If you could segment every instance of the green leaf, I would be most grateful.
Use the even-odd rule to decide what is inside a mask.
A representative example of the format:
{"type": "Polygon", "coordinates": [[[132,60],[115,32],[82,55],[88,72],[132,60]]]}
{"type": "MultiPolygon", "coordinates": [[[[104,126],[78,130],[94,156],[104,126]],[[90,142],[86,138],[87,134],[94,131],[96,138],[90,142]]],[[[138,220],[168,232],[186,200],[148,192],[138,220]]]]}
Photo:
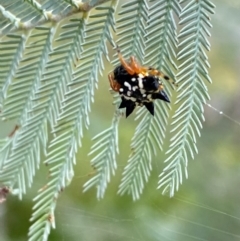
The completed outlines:
{"type": "MultiPolygon", "coordinates": [[[[60,108],[56,114],[55,123],[52,130],[54,137],[51,141],[49,146],[50,148],[45,163],[50,166],[50,179],[46,186],[47,188],[42,190],[41,194],[36,198],[37,203],[34,207],[36,210],[31,217],[35,222],[30,229],[29,234],[32,239],[35,240],[34,231],[36,227],[39,231],[42,227],[41,236],[47,233],[51,226],[55,226],[54,220],[55,200],[58,196],[60,191],[69,185],[74,175],[74,170],[73,166],[77,163],[75,155],[78,148],[81,144],[84,125],[87,129],[89,126],[89,113],[91,109],[91,103],[93,100],[95,87],[98,81],[98,74],[104,70],[103,59],[103,54],[108,59],[108,52],[106,46],[106,42],[108,39],[112,41],[112,36],[110,30],[111,26],[108,22],[114,22],[114,11],[116,7],[117,1],[113,1],[109,7],[104,9],[99,10],[103,15],[105,19],[96,33],[92,36],[87,33],[91,32],[93,27],[99,25],[98,21],[94,20],[95,14],[89,16],[88,24],[83,20],[79,20],[79,31],[70,31],[65,28],[70,34],[74,33],[75,38],[70,47],[65,44],[63,48],[71,47],[73,51],[65,50],[69,53],[67,62],[63,62],[64,64],[58,78],[64,77],[65,81],[68,80],[68,84],[58,91],[63,94],[60,108]],[[73,73],[72,69],[72,64],[76,62],[77,57],[74,53],[78,46],[85,46],[80,53],[80,63],[73,73]],[[95,48],[92,48],[91,42],[96,41],[95,48]],[[85,38],[83,38],[83,33],[87,34],[85,38]],[[50,216],[53,221],[49,222],[50,216]],[[87,52],[88,56],[84,58],[87,52]],[[87,71],[82,71],[84,69],[87,71]]],[[[115,167],[108,166],[113,171],[115,167]]],[[[65,33],[64,38],[68,35],[65,33]]],[[[62,56],[56,58],[61,58],[62,63],[62,56]]]]}
{"type": "MultiPolygon", "coordinates": [[[[131,147],[132,151],[128,160],[128,164],[124,169],[122,178],[118,193],[122,195],[125,193],[131,194],[134,200],[139,199],[145,185],[150,175],[152,168],[151,164],[152,154],[157,155],[156,151],[159,147],[162,151],[163,141],[165,135],[166,127],[168,122],[170,106],[160,101],[155,101],[155,114],[153,118],[144,108],[137,112],[137,119],[141,119],[141,120],[137,127],[134,135],[132,139],[131,147]]],[[[154,1],[154,2],[149,9],[148,16],[144,17],[148,19],[147,24],[144,41],[144,47],[146,54],[146,64],[154,67],[164,72],[169,75],[174,79],[175,75],[173,69],[177,67],[174,63],[175,51],[177,44],[176,29],[176,25],[172,16],[173,8],[178,12],[180,11],[180,7],[176,1],[154,1]]],[[[166,91],[169,96],[172,94],[166,85],[166,91]]]]}
{"type": "Polygon", "coordinates": [[[209,35],[205,25],[211,26],[210,19],[207,14],[208,12],[213,13],[213,4],[206,0],[202,1],[188,1],[188,3],[182,10],[180,24],[184,25],[179,34],[180,46],[181,49],[178,54],[178,59],[183,61],[179,66],[178,81],[181,84],[178,90],[178,95],[176,103],[180,104],[180,105],[175,112],[172,123],[173,127],[172,131],[174,134],[171,139],[171,143],[167,152],[168,156],[165,162],[167,166],[164,169],[160,176],[159,184],[158,188],[164,188],[163,193],[169,192],[170,197],[178,190],[180,184],[182,184],[182,170],[184,170],[186,179],[187,177],[187,165],[189,156],[192,160],[197,152],[196,139],[196,133],[199,137],[202,126],[201,120],[204,120],[203,115],[203,106],[209,98],[206,86],[204,82],[211,82],[207,69],[209,66],[207,56],[204,51],[203,47],[207,50],[211,49],[207,37],[209,35]]]}

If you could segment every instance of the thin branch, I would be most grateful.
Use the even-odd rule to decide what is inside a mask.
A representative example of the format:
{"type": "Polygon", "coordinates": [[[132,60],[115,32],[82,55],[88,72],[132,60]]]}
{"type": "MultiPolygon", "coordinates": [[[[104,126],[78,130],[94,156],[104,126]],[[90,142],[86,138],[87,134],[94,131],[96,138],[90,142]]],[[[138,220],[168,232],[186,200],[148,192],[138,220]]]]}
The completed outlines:
{"type": "MultiPolygon", "coordinates": [[[[52,14],[52,11],[46,11],[45,9],[41,9],[41,5],[37,2],[33,0],[28,0],[27,2],[29,3],[33,3],[33,5],[36,10],[41,12],[43,16],[36,22],[32,22],[32,18],[28,21],[24,22],[21,21],[21,19],[15,17],[11,12],[7,11],[4,7],[0,5],[0,13],[7,18],[10,22],[14,24],[14,28],[9,32],[7,34],[15,32],[19,30],[23,30],[27,31],[44,24],[51,23],[55,24],[65,18],[75,14],[78,13],[84,12],[88,12],[93,8],[111,0],[107,0],[89,1],[84,3],[80,0],[72,0],[70,4],[74,6],[73,8],[72,8],[68,11],[64,13],[54,14],[52,14]]],[[[0,32],[0,37],[4,36],[7,33],[4,33],[0,32]]]]}
{"type": "MultiPolygon", "coordinates": [[[[11,12],[7,11],[4,7],[0,5],[0,14],[2,14],[5,19],[8,20],[8,24],[12,23],[15,27],[16,29],[20,28],[20,23],[21,23],[19,18],[15,17],[11,12]]],[[[0,37],[4,34],[0,33],[0,37]]]]}
{"type": "Polygon", "coordinates": [[[43,13],[46,12],[43,8],[42,10],[42,5],[35,0],[25,0],[28,4],[32,6],[35,10],[41,14],[45,14],[43,13]]]}

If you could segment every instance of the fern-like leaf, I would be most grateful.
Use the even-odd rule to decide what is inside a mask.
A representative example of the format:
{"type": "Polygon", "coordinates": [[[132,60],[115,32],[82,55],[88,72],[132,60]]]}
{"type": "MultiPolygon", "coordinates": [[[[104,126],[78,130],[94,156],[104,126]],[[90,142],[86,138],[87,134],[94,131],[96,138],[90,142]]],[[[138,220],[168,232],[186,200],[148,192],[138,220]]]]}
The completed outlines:
{"type": "MultiPolygon", "coordinates": [[[[155,101],[155,115],[153,118],[144,108],[137,112],[137,119],[141,119],[141,120],[137,127],[131,143],[132,152],[129,158],[128,163],[124,170],[122,179],[119,190],[120,195],[126,193],[131,194],[134,200],[139,199],[140,195],[142,192],[145,184],[148,180],[152,169],[151,162],[153,153],[155,156],[158,148],[162,149],[163,141],[168,120],[169,114],[169,109],[165,102],[155,101]]],[[[162,70],[173,77],[174,73],[172,69],[176,67],[174,63],[176,44],[177,46],[176,27],[172,14],[173,10],[179,15],[180,7],[176,1],[167,1],[155,1],[149,10],[147,23],[146,44],[146,64],[156,67],[160,70],[162,70]]],[[[170,90],[166,87],[166,91],[170,96],[170,90]]]]}
{"type": "MultiPolygon", "coordinates": [[[[117,35],[120,36],[117,41],[120,47],[124,57],[128,57],[133,54],[139,61],[143,62],[144,60],[145,41],[144,37],[146,33],[145,30],[145,22],[147,21],[148,7],[147,0],[137,0],[133,1],[129,1],[121,5],[121,11],[117,13],[121,16],[117,21],[117,35]]],[[[114,65],[119,65],[119,60],[117,57],[113,62],[114,65]]]]}
{"type": "Polygon", "coordinates": [[[196,152],[197,154],[196,139],[196,135],[200,136],[200,129],[203,127],[201,121],[204,121],[203,110],[203,105],[209,97],[208,95],[207,88],[204,82],[206,80],[211,82],[208,72],[209,65],[205,51],[205,50],[210,51],[210,44],[207,39],[210,35],[206,27],[211,27],[210,20],[208,13],[213,14],[214,5],[208,0],[197,1],[191,0],[187,4],[182,10],[180,17],[181,19],[180,24],[184,25],[180,32],[179,36],[180,42],[179,46],[180,50],[178,56],[178,61],[184,61],[179,67],[180,71],[178,74],[178,83],[182,83],[177,92],[179,92],[176,103],[180,104],[173,117],[173,127],[172,132],[176,133],[171,139],[171,143],[167,154],[169,155],[165,162],[168,163],[161,174],[158,188],[164,187],[163,193],[168,191],[172,197],[177,190],[182,182],[183,170],[187,179],[187,167],[189,157],[193,159],[196,152]]]}
{"type": "Polygon", "coordinates": [[[40,143],[42,142],[46,147],[47,139],[46,121],[41,122],[41,115],[44,112],[37,112],[33,113],[33,106],[41,106],[39,101],[33,102],[33,100],[36,96],[36,92],[40,85],[40,80],[47,62],[54,31],[49,28],[40,27],[37,31],[34,31],[31,37],[28,37],[31,43],[36,36],[40,39],[36,45],[34,42],[26,46],[23,57],[20,63],[21,65],[16,73],[14,77],[13,82],[3,103],[3,112],[2,114],[4,119],[15,119],[21,127],[12,138],[12,142],[13,142],[10,154],[4,163],[0,177],[6,179],[8,184],[11,188],[16,184],[15,188],[19,188],[19,197],[21,198],[22,194],[26,192],[26,181],[29,188],[31,185],[37,168],[38,168],[40,160],[40,143]]]}
{"type": "MultiPolygon", "coordinates": [[[[4,162],[4,160],[6,160],[9,154],[9,152],[11,148],[11,139],[7,138],[3,139],[0,139],[0,176],[3,168],[4,162]]],[[[7,183],[3,180],[0,181],[6,184],[7,183]]]]}
{"type": "Polygon", "coordinates": [[[94,186],[97,188],[97,199],[103,198],[107,187],[107,185],[110,180],[111,175],[114,175],[117,168],[116,154],[118,153],[118,125],[120,118],[123,115],[122,110],[119,110],[117,105],[112,122],[111,126],[107,129],[97,135],[93,138],[94,144],[91,148],[89,155],[94,155],[91,161],[91,165],[97,173],[89,181],[84,184],[84,191],[86,191],[90,188],[94,186]]]}
{"type": "MultiPolygon", "coordinates": [[[[73,78],[68,85],[68,91],[65,92],[64,97],[61,103],[61,111],[58,115],[56,124],[53,129],[54,137],[50,144],[50,152],[45,163],[51,166],[50,171],[50,179],[47,185],[35,199],[37,202],[34,207],[35,212],[33,214],[31,220],[36,222],[31,227],[29,232],[30,240],[38,240],[39,237],[46,239],[50,231],[51,226],[55,228],[54,214],[56,199],[61,191],[70,183],[74,173],[73,166],[76,162],[75,154],[79,145],[81,145],[81,140],[83,133],[83,127],[89,128],[89,115],[91,102],[93,101],[94,89],[98,81],[98,73],[102,72],[104,68],[103,61],[103,55],[107,56],[106,40],[112,40],[112,36],[110,31],[111,23],[112,22],[117,1],[112,1],[110,6],[97,7],[98,13],[91,15],[87,26],[81,29],[83,34],[83,30],[87,34],[84,40],[84,50],[81,55],[80,65],[76,66],[76,71],[72,74],[73,78]],[[99,20],[95,20],[96,16],[102,18],[101,24],[99,27],[99,20]],[[95,43],[94,48],[92,47],[91,43],[95,43]],[[93,29],[97,32],[92,34],[93,29]]],[[[74,49],[83,44],[75,39],[74,49]]],[[[71,75],[71,68],[65,67],[65,71],[71,75]]],[[[70,55],[72,64],[75,59],[70,55]]]]}
{"type": "MultiPolygon", "coordinates": [[[[97,188],[97,198],[103,198],[107,185],[110,179],[110,173],[114,174],[117,167],[116,160],[116,155],[118,151],[117,141],[118,135],[118,125],[120,116],[123,114],[123,111],[118,109],[120,102],[119,97],[115,95],[115,99],[114,104],[116,105],[116,109],[111,126],[99,134],[93,139],[98,141],[92,146],[92,150],[90,154],[94,155],[91,161],[92,165],[96,170],[96,175],[84,184],[84,192],[95,185],[97,188]],[[106,140],[106,135],[108,137],[106,140]]],[[[143,61],[145,45],[144,44],[144,38],[145,33],[144,28],[145,28],[144,19],[146,19],[147,12],[146,12],[148,8],[147,1],[143,0],[138,0],[125,3],[121,6],[123,10],[119,12],[120,17],[117,21],[118,24],[117,29],[119,30],[118,35],[124,36],[118,39],[118,43],[124,56],[128,56],[132,54],[138,57],[139,60],[143,61]]],[[[119,65],[119,59],[115,58],[113,62],[114,66],[119,65]]]]}
{"type": "MultiPolygon", "coordinates": [[[[59,116],[61,109],[55,104],[59,103],[59,99],[63,99],[64,95],[67,91],[67,83],[70,83],[73,77],[73,68],[81,51],[80,47],[83,41],[83,35],[85,28],[85,16],[81,19],[73,19],[61,26],[63,30],[59,37],[56,41],[62,43],[52,51],[52,56],[58,56],[49,62],[47,66],[48,71],[44,80],[46,84],[41,86],[38,92],[40,101],[43,96],[42,107],[42,112],[40,126],[41,128],[48,119],[48,117],[53,129],[54,124],[59,116]],[[69,43],[65,44],[66,37],[69,43]],[[59,67],[57,72],[55,67],[59,67]],[[47,98],[45,97],[47,91],[47,98]]],[[[49,146],[52,151],[48,153],[49,157],[46,163],[50,164],[55,161],[57,167],[55,166],[50,169],[50,174],[52,178],[46,186],[46,189],[42,189],[42,191],[34,200],[39,202],[33,207],[35,211],[32,216],[31,220],[37,221],[31,226],[29,233],[29,240],[38,240],[41,236],[42,240],[46,240],[50,231],[51,226],[55,227],[54,218],[55,201],[61,189],[67,185],[66,182],[70,181],[73,175],[73,171],[69,171],[75,161],[74,156],[76,149],[75,145],[69,150],[68,157],[64,163],[56,163],[59,159],[58,155],[63,153],[63,151],[59,151],[59,148],[51,149],[52,147],[54,148],[57,143],[62,147],[61,145],[66,139],[67,132],[57,136],[49,146]],[[43,200],[45,201],[44,205],[41,205],[43,200]],[[60,164],[62,164],[63,168],[60,168],[60,164]]]]}
{"type": "Polygon", "coordinates": [[[8,88],[12,82],[12,80],[19,66],[19,63],[21,59],[25,48],[26,40],[26,36],[22,35],[12,34],[6,36],[1,42],[0,40],[0,94],[0,102],[2,103],[3,99],[5,99],[7,94],[8,88]]]}
{"type": "Polygon", "coordinates": [[[44,16],[44,10],[41,5],[37,1],[33,0],[28,0],[24,1],[24,2],[20,0],[13,1],[9,0],[11,1],[6,1],[0,4],[0,35],[3,34],[9,33],[9,32],[14,30],[21,29],[26,22],[30,20],[31,23],[40,21],[39,20],[39,19],[47,17],[48,16],[44,16]]]}
{"type": "MultiPolygon", "coordinates": [[[[37,89],[40,85],[40,81],[48,59],[48,55],[51,50],[51,43],[53,38],[54,30],[50,28],[44,27],[39,27],[35,29],[38,31],[33,31],[28,38],[30,44],[25,47],[24,56],[20,62],[21,65],[16,72],[14,76],[13,82],[8,92],[7,97],[3,104],[3,118],[8,120],[13,119],[17,119],[20,123],[18,124],[22,125],[26,123],[28,114],[26,110],[30,109],[32,104],[32,100],[37,89]],[[36,36],[38,38],[37,45],[35,42],[36,36]]],[[[4,91],[5,97],[7,93],[4,91]]]]}

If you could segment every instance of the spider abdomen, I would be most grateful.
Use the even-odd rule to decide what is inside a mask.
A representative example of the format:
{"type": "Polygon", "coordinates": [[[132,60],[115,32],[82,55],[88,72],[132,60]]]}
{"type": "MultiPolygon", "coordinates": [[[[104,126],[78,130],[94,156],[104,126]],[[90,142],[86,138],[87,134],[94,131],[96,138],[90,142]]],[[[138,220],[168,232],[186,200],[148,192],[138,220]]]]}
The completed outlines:
{"type": "Polygon", "coordinates": [[[132,75],[128,73],[122,65],[120,65],[114,69],[114,78],[120,86],[119,93],[122,99],[122,103],[120,104],[119,108],[126,108],[126,116],[130,115],[136,106],[145,106],[153,116],[154,114],[154,106],[152,102],[156,99],[160,99],[165,101],[170,102],[168,97],[164,91],[163,92],[162,84],[159,78],[156,76],[151,75],[135,74],[132,75]]]}

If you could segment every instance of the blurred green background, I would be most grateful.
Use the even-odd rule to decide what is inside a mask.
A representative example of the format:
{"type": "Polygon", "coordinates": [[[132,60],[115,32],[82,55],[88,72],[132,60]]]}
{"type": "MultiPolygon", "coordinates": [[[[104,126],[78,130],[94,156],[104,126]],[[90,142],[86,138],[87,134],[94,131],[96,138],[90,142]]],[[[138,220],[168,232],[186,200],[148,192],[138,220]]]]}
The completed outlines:
{"type": "MultiPolygon", "coordinates": [[[[213,26],[211,42],[212,50],[209,54],[209,61],[211,65],[210,74],[213,81],[213,85],[208,85],[211,98],[210,104],[226,115],[220,114],[212,108],[205,106],[205,120],[202,136],[198,141],[198,147],[199,153],[194,160],[189,162],[189,179],[185,181],[173,199],[162,195],[160,190],[156,190],[158,177],[163,168],[164,153],[154,158],[152,175],[139,201],[133,202],[129,196],[120,196],[116,195],[122,172],[130,151],[130,141],[137,124],[134,120],[134,115],[127,119],[122,118],[119,129],[120,154],[118,158],[119,167],[116,176],[112,178],[104,199],[99,201],[96,198],[96,190],[92,189],[86,193],[82,193],[82,185],[90,178],[89,173],[91,173],[90,159],[87,155],[90,149],[92,137],[110,125],[114,109],[111,104],[112,98],[108,91],[109,87],[106,75],[112,66],[108,66],[99,84],[99,88],[96,92],[95,102],[92,106],[90,130],[86,131],[83,146],[79,151],[77,156],[78,162],[75,168],[75,176],[72,183],[60,196],[56,211],[56,220],[57,230],[52,230],[49,240],[54,241],[73,241],[77,240],[86,241],[136,241],[190,241],[194,240],[223,241],[235,241],[240,240],[240,159],[240,110],[238,101],[240,100],[240,0],[214,0],[216,14],[211,17],[213,26]]],[[[15,197],[9,197],[7,202],[0,206],[0,241],[19,241],[26,240],[33,203],[32,200],[36,193],[47,181],[47,168],[43,165],[35,178],[36,182],[21,202],[15,197]]],[[[6,133],[1,129],[1,137],[6,133]]],[[[6,128],[12,129],[11,123],[6,128]]]]}

